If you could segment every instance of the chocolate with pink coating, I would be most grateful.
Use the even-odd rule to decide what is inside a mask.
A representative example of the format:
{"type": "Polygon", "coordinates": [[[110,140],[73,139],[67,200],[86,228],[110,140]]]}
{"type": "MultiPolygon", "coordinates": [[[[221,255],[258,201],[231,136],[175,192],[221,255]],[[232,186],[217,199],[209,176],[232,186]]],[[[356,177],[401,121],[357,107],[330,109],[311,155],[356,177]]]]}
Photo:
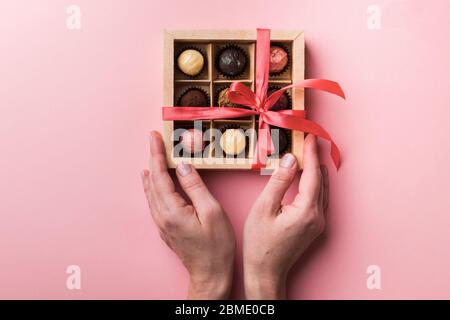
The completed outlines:
{"type": "Polygon", "coordinates": [[[278,46],[271,46],[270,49],[270,57],[269,72],[272,74],[280,73],[283,72],[287,65],[289,60],[287,52],[282,47],[278,46]]]}
{"type": "Polygon", "coordinates": [[[183,148],[187,153],[192,154],[196,154],[203,151],[205,147],[205,142],[203,139],[203,133],[201,130],[195,129],[189,129],[185,131],[184,131],[181,136],[180,142],[183,148]]]}

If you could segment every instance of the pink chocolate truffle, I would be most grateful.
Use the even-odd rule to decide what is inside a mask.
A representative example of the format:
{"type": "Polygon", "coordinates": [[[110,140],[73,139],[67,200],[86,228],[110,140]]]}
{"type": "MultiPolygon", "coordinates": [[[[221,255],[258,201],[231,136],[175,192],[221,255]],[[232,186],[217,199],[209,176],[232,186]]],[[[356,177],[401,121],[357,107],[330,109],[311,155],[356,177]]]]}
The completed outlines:
{"type": "Polygon", "coordinates": [[[205,143],[203,139],[203,133],[201,130],[195,129],[190,129],[185,131],[184,131],[181,136],[181,144],[183,148],[187,153],[194,154],[203,151],[204,147],[205,147],[205,143]]]}
{"type": "Polygon", "coordinates": [[[270,59],[269,72],[272,73],[278,73],[284,70],[284,69],[288,63],[288,55],[286,51],[281,47],[277,46],[271,46],[270,49],[270,59]]]}

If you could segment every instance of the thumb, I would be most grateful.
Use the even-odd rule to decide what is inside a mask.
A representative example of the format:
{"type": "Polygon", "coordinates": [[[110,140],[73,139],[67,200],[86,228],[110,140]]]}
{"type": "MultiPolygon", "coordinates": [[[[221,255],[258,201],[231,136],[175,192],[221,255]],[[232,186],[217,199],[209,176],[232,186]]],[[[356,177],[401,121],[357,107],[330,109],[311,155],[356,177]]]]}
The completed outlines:
{"type": "Polygon", "coordinates": [[[262,201],[265,206],[270,206],[271,209],[270,212],[276,214],[274,211],[278,209],[285,194],[292,182],[296,174],[297,170],[297,161],[295,156],[291,154],[287,154],[283,156],[280,162],[280,166],[278,168],[272,176],[257,201],[262,201]]]}
{"type": "Polygon", "coordinates": [[[177,166],[176,173],[181,186],[187,195],[190,199],[198,214],[201,220],[201,215],[206,213],[218,203],[209,191],[198,173],[192,165],[184,163],[181,163],[177,166]]]}

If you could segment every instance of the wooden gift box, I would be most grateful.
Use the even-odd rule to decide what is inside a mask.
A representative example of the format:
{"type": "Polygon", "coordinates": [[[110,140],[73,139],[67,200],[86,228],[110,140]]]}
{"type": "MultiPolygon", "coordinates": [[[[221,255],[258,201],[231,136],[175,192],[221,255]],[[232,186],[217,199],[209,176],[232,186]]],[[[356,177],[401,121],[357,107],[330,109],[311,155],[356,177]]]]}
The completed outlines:
{"type": "MultiPolygon", "coordinates": [[[[256,30],[186,30],[178,31],[166,30],[164,48],[164,95],[163,100],[164,106],[175,106],[179,95],[188,87],[199,87],[208,93],[211,107],[216,106],[216,93],[219,88],[229,85],[234,81],[242,82],[254,90],[255,86],[255,66],[256,34],[256,30]],[[215,66],[216,55],[220,48],[228,44],[236,44],[245,50],[250,60],[244,73],[239,78],[227,79],[218,72],[215,66]],[[177,53],[185,47],[195,47],[204,52],[206,60],[204,70],[194,78],[186,76],[178,70],[175,62],[177,53]]],[[[256,135],[250,135],[244,159],[220,157],[215,156],[216,150],[211,147],[203,157],[196,156],[184,157],[174,154],[174,145],[179,141],[174,141],[173,134],[174,129],[181,128],[189,128],[193,126],[194,121],[164,121],[164,139],[167,153],[168,167],[175,168],[180,162],[191,163],[198,169],[251,169],[253,160],[256,135]]],[[[280,75],[274,76],[269,76],[269,87],[282,87],[299,81],[304,80],[304,35],[302,31],[271,30],[271,43],[279,44],[288,49],[290,59],[288,69],[280,75]]],[[[202,129],[207,133],[207,129],[220,128],[231,125],[235,125],[245,129],[252,128],[256,130],[258,122],[255,116],[247,118],[212,120],[202,120],[202,129]]],[[[304,132],[291,131],[289,152],[293,153],[297,158],[301,168],[303,150],[304,132]]],[[[288,91],[292,102],[292,110],[304,110],[304,90],[295,88],[288,91]]],[[[266,169],[275,169],[278,165],[279,159],[268,159],[266,169]]],[[[210,136],[205,138],[207,144],[213,143],[210,136]]]]}

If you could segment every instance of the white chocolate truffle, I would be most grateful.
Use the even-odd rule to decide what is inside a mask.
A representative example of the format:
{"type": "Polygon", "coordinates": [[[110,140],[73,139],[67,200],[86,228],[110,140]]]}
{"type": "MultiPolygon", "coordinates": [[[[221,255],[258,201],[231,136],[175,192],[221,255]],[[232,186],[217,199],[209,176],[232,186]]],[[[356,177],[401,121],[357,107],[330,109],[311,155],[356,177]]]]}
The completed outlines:
{"type": "Polygon", "coordinates": [[[243,129],[227,129],[222,135],[220,141],[220,145],[223,151],[228,155],[237,155],[244,151],[246,144],[246,138],[243,129]]]}
{"type": "Polygon", "coordinates": [[[177,61],[180,70],[187,75],[191,76],[195,76],[199,74],[202,70],[204,65],[204,60],[203,56],[199,51],[192,49],[187,49],[180,54],[177,61]]]}

